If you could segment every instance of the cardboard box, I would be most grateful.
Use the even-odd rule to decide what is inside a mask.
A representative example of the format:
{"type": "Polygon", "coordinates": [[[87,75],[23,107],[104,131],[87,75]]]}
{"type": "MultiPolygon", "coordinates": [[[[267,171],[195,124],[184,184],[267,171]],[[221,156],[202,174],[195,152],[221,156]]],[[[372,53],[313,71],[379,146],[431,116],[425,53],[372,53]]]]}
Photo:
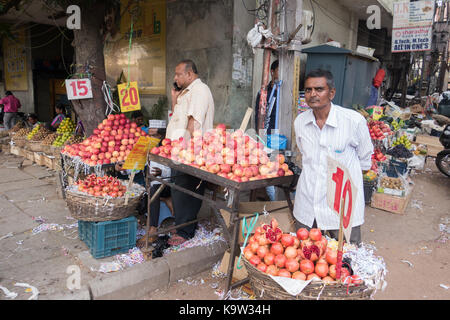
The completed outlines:
{"type": "MultiPolygon", "coordinates": [[[[287,206],[287,201],[276,201],[270,202],[243,202],[239,204],[239,217],[243,217],[249,216],[257,212],[260,213],[257,221],[255,225],[255,229],[259,226],[264,223],[270,224],[271,219],[274,218],[278,221],[280,227],[284,233],[291,232],[296,232],[294,222],[295,222],[291,215],[289,208],[287,206]],[[264,210],[264,206],[268,212],[278,208],[287,207],[281,210],[271,213],[266,216],[262,213],[264,210]]],[[[222,209],[220,211],[224,219],[227,226],[229,227],[230,218],[231,214],[227,211],[222,209]]],[[[243,244],[244,238],[242,234],[242,226],[243,220],[241,220],[239,230],[239,243],[243,244]]],[[[250,222],[251,217],[250,219],[247,219],[247,226],[250,222]]],[[[252,233],[254,233],[254,229],[252,233]]]]}
{"type": "Polygon", "coordinates": [[[413,191],[411,186],[410,192],[404,197],[400,197],[383,193],[374,193],[371,200],[371,207],[398,214],[403,214],[410,200],[413,191]]]}
{"type": "Polygon", "coordinates": [[[10,153],[15,155],[20,156],[20,148],[14,145],[11,145],[10,148],[10,153]]]}
{"type": "Polygon", "coordinates": [[[417,135],[416,138],[415,142],[418,144],[422,144],[427,146],[428,154],[428,156],[435,157],[436,157],[438,153],[444,149],[444,148],[440,142],[438,137],[431,136],[427,135],[417,135]]]}
{"type": "MultiPolygon", "coordinates": [[[[237,264],[239,260],[239,255],[235,258],[233,274],[233,279],[240,280],[247,278],[248,274],[245,266],[243,262],[242,263],[243,255],[242,257],[239,265],[243,267],[239,269],[238,270],[237,265],[237,264]]],[[[230,253],[228,249],[224,254],[220,265],[218,269],[221,273],[227,274],[228,270],[230,255],[230,253]]]]}

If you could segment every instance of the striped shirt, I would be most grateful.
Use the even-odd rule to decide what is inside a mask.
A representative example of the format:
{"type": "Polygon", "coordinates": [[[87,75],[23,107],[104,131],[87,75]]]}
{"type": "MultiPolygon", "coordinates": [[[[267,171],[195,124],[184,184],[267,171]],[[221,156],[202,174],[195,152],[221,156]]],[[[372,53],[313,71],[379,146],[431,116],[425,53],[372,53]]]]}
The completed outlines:
{"type": "Polygon", "coordinates": [[[323,230],[339,230],[339,217],[327,204],[327,155],[337,160],[347,168],[358,191],[353,214],[353,227],[358,226],[364,223],[364,210],[365,204],[364,199],[362,170],[368,170],[371,166],[371,156],[374,151],[366,121],[358,112],[332,104],[327,120],[322,129],[318,127],[312,109],[297,116],[294,125],[297,145],[302,155],[302,171],[297,185],[294,209],[294,215],[296,219],[307,226],[312,227],[315,218],[319,228],[323,230]]]}
{"type": "Polygon", "coordinates": [[[53,125],[53,127],[60,124],[63,120],[65,118],[64,114],[58,114],[53,120],[51,124],[52,127],[53,125]]]}

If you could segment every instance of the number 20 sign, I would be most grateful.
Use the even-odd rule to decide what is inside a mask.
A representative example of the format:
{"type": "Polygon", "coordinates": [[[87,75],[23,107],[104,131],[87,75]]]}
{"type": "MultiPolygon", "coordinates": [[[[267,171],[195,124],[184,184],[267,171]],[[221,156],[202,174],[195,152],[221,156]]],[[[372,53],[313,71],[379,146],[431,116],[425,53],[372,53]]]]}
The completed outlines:
{"type": "Polygon", "coordinates": [[[342,228],[347,242],[350,242],[350,237],[352,228],[353,212],[354,206],[358,191],[352,180],[347,168],[333,158],[328,157],[328,171],[327,200],[328,206],[340,216],[342,214],[343,216],[342,228]],[[341,211],[341,205],[342,201],[345,201],[345,206],[342,213],[341,211]]]}
{"type": "Polygon", "coordinates": [[[90,79],[86,78],[87,79],[69,79],[65,80],[66,89],[67,95],[68,100],[74,100],[91,98],[93,97],[92,92],[91,83],[90,79]]]}
{"type": "Polygon", "coordinates": [[[121,112],[126,112],[133,111],[141,109],[139,95],[138,91],[137,82],[130,82],[128,87],[128,83],[123,83],[118,85],[118,90],[121,108],[121,112]]]}

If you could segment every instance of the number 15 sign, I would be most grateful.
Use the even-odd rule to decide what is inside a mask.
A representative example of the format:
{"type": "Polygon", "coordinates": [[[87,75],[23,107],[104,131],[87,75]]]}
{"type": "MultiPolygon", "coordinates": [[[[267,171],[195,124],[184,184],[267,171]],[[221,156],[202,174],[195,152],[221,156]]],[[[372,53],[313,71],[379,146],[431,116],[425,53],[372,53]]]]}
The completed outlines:
{"type": "Polygon", "coordinates": [[[68,100],[74,100],[91,98],[93,97],[90,79],[86,78],[87,79],[69,79],[65,80],[66,89],[67,95],[68,100]]]}
{"type": "Polygon", "coordinates": [[[329,157],[327,158],[328,164],[328,170],[327,200],[328,206],[340,216],[341,226],[347,242],[350,242],[350,237],[352,229],[354,202],[357,198],[357,193],[358,191],[352,180],[347,168],[333,158],[329,157]]]}

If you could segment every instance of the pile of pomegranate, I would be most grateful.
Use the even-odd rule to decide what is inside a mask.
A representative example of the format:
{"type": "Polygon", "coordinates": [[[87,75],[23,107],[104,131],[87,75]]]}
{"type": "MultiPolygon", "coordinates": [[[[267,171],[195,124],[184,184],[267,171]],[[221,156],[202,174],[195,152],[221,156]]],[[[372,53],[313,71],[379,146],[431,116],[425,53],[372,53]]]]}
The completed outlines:
{"type": "MultiPolygon", "coordinates": [[[[326,283],[336,282],[337,250],[326,246],[328,243],[326,238],[322,236],[321,230],[317,228],[313,228],[309,231],[304,228],[297,229],[296,236],[287,233],[283,233],[275,219],[272,219],[271,224],[262,224],[249,239],[248,245],[244,248],[243,252],[244,258],[262,272],[275,276],[284,277],[301,280],[309,280],[316,278],[321,280],[326,283]]],[[[341,269],[341,281],[345,284],[353,283],[361,285],[362,281],[357,275],[350,276],[350,271],[343,266],[341,269]]]]}
{"type": "Polygon", "coordinates": [[[138,140],[140,136],[146,136],[147,134],[133,122],[126,118],[125,114],[111,114],[99,124],[97,128],[93,130],[93,134],[82,142],[77,144],[67,145],[60,151],[72,157],[78,156],[86,165],[93,166],[114,163],[124,161],[133,148],[134,145],[138,140]]]}
{"type": "Polygon", "coordinates": [[[121,183],[119,179],[110,176],[106,176],[100,177],[94,174],[90,174],[84,179],[80,179],[73,184],[78,187],[78,191],[86,193],[90,195],[98,197],[102,197],[109,196],[114,198],[123,196],[127,190],[126,186],[121,183]]]}
{"type": "Polygon", "coordinates": [[[244,182],[268,178],[272,178],[293,174],[285,160],[284,155],[279,154],[271,161],[264,149],[264,145],[245,135],[243,131],[239,130],[232,132],[227,131],[225,124],[218,124],[216,128],[205,132],[204,134],[200,131],[194,131],[192,139],[188,142],[182,137],[176,140],[165,139],[161,142],[161,146],[152,148],[150,152],[184,164],[190,165],[217,175],[239,182],[244,182]]]}

